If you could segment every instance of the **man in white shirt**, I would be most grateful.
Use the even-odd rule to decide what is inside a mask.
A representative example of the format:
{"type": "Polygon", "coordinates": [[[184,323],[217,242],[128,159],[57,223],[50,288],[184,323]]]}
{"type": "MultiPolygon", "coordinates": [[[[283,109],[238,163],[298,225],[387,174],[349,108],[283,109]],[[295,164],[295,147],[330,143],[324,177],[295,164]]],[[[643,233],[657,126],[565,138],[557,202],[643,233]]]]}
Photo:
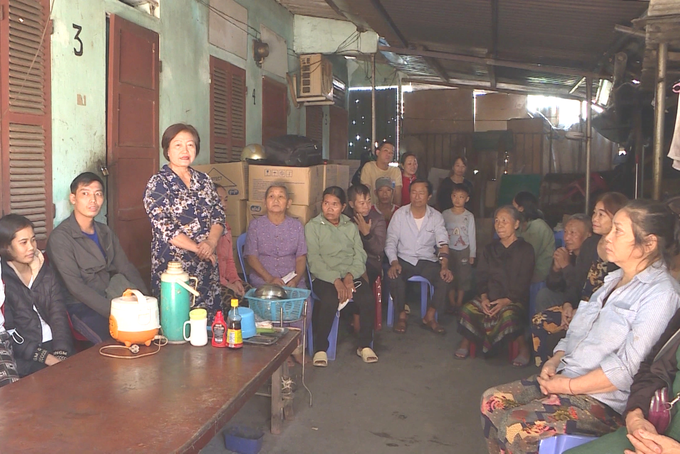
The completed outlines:
{"type": "Polygon", "coordinates": [[[424,277],[434,286],[434,294],[423,317],[422,323],[436,334],[445,334],[445,329],[437,323],[435,317],[437,310],[441,315],[446,307],[447,285],[454,278],[448,267],[449,250],[447,233],[442,215],[427,204],[432,194],[432,185],[428,180],[416,180],[411,183],[410,190],[411,204],[399,208],[393,216],[388,228],[385,252],[390,264],[388,272],[389,286],[398,318],[393,330],[398,333],[405,333],[407,314],[405,310],[406,281],[411,277],[417,275],[424,277]]]}

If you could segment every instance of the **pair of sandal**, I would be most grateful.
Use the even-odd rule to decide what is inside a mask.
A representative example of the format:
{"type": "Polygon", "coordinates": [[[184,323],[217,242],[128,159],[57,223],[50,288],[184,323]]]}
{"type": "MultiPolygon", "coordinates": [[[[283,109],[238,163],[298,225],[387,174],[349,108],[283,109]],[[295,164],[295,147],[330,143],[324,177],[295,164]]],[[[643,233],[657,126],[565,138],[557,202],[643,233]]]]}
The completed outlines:
{"type": "MultiPolygon", "coordinates": [[[[378,362],[378,358],[374,351],[368,347],[363,348],[357,348],[357,355],[362,358],[365,363],[374,363],[378,362]]],[[[326,352],[322,351],[314,353],[313,360],[313,366],[318,367],[327,367],[328,363],[328,358],[326,352]]]]}

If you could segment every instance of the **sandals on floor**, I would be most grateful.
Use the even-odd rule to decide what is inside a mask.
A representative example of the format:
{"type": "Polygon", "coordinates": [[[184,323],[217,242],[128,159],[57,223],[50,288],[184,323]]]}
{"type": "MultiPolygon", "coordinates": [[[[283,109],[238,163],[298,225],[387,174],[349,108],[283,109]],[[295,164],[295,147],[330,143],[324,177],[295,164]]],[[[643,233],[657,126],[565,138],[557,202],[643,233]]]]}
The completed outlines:
{"type": "Polygon", "coordinates": [[[314,354],[313,359],[313,365],[316,367],[327,367],[328,363],[327,353],[323,351],[319,351],[314,354]]]}
{"type": "Polygon", "coordinates": [[[444,328],[434,320],[433,320],[429,322],[425,322],[423,319],[421,326],[422,328],[427,329],[437,334],[443,335],[446,334],[446,329],[444,328]]]}
{"type": "Polygon", "coordinates": [[[410,314],[410,308],[408,304],[405,304],[404,307],[404,312],[406,312],[406,314],[410,314]]]}
{"type": "Polygon", "coordinates": [[[457,359],[462,360],[468,358],[469,354],[469,348],[460,348],[455,351],[454,356],[457,359]]]}
{"type": "Polygon", "coordinates": [[[407,329],[407,323],[405,319],[403,319],[399,318],[394,325],[393,330],[395,332],[399,334],[405,334],[407,329]]]}
{"type": "Polygon", "coordinates": [[[365,363],[374,363],[378,362],[378,358],[374,351],[370,348],[368,347],[364,347],[366,348],[358,348],[357,351],[357,355],[360,356],[365,363]]]}

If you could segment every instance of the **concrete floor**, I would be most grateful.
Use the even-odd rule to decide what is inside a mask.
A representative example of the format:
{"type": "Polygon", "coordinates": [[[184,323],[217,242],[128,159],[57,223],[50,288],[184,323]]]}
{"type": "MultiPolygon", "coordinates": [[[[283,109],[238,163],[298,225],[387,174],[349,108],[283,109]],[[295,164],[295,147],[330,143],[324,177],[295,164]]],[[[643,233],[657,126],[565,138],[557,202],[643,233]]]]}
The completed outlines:
{"type": "MultiPolygon", "coordinates": [[[[406,335],[397,335],[385,326],[376,336],[374,347],[380,362],[366,365],[356,356],[353,336],[341,325],[337,358],[325,369],[306,367],[306,381],[313,394],[313,406],[309,408],[308,393],[300,385],[294,396],[295,420],[285,423],[283,434],[276,436],[269,434],[269,399],[255,395],[229,423],[262,429],[265,433],[261,454],[316,454],[383,453],[396,454],[417,453],[440,454],[448,453],[473,454],[486,452],[479,414],[479,400],[483,391],[490,387],[537,373],[538,369],[532,366],[520,369],[511,366],[505,354],[492,359],[456,360],[453,355],[461,336],[456,332],[457,324],[451,316],[443,316],[440,320],[450,331],[443,337],[419,328],[419,319],[416,313],[410,317],[406,335]]],[[[221,433],[201,451],[205,454],[227,453],[221,433]]],[[[292,370],[299,384],[300,366],[292,370]]]]}

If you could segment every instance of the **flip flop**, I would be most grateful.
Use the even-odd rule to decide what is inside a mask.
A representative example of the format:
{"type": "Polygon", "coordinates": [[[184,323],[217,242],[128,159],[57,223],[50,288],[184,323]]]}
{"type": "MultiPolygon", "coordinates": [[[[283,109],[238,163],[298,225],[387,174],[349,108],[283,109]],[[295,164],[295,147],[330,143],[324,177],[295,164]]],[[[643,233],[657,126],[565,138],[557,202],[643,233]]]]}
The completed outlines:
{"type": "Polygon", "coordinates": [[[404,312],[406,312],[406,314],[410,314],[410,308],[408,304],[405,304],[404,307],[404,312]]]}
{"type": "Polygon", "coordinates": [[[358,348],[357,351],[357,355],[360,356],[365,363],[374,363],[378,362],[378,358],[374,351],[370,348],[368,347],[364,347],[366,348],[358,348]]]}
{"type": "Polygon", "coordinates": [[[466,359],[469,355],[469,347],[468,349],[464,348],[460,348],[455,351],[454,356],[457,359],[461,360],[466,359]]]}
{"type": "Polygon", "coordinates": [[[316,367],[327,367],[328,363],[327,354],[323,351],[319,351],[314,354],[313,359],[313,365],[316,367]]]}
{"type": "Polygon", "coordinates": [[[435,321],[433,320],[434,321],[427,322],[423,321],[421,325],[422,328],[429,330],[435,333],[435,334],[444,335],[446,334],[446,329],[444,328],[435,321]]]}
{"type": "Polygon", "coordinates": [[[393,330],[395,332],[399,334],[405,334],[407,329],[407,323],[405,319],[398,319],[394,325],[393,330]]]}

